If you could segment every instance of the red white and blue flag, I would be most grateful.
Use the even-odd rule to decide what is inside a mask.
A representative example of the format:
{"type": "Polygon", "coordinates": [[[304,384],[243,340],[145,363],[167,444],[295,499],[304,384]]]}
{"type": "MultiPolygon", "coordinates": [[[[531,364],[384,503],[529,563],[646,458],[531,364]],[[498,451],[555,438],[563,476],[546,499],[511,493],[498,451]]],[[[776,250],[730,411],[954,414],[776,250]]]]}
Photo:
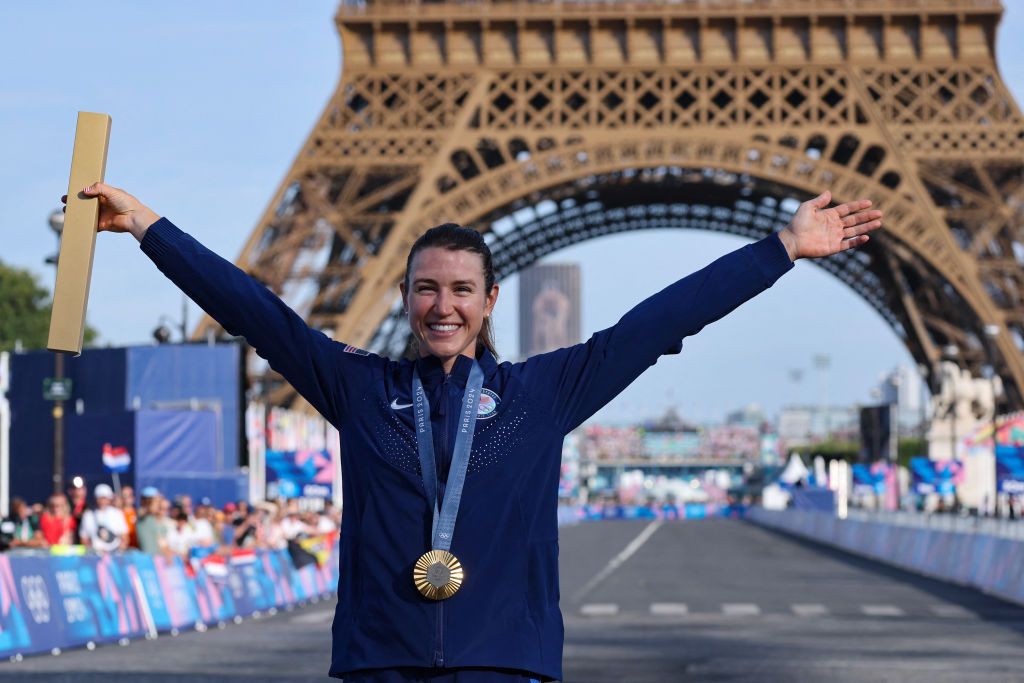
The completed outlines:
{"type": "Polygon", "coordinates": [[[108,471],[118,473],[125,472],[130,468],[131,462],[131,457],[126,447],[116,447],[106,442],[103,447],[102,457],[104,468],[108,471]]]}

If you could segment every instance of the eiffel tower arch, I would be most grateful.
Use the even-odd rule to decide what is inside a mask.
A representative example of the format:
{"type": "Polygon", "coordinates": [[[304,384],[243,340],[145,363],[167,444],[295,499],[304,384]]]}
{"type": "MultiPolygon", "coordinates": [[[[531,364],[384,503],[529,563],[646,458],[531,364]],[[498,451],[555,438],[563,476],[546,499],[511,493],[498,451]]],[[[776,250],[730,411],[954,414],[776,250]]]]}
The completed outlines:
{"type": "MultiPolygon", "coordinates": [[[[449,220],[487,232],[500,278],[555,250],[605,234],[649,228],[702,228],[758,238],[784,226],[795,204],[828,188],[838,202],[868,196],[886,212],[886,229],[864,248],[817,262],[874,306],[920,364],[932,369],[953,344],[957,362],[977,376],[989,365],[1003,378],[1011,408],[1024,404],[1024,118],[997,73],[993,37],[1003,9],[997,0],[654,0],[636,2],[366,0],[342,3],[335,18],[343,46],[343,74],[332,98],[241,252],[238,264],[277,292],[312,324],[343,341],[394,354],[406,347],[407,331],[400,320],[396,289],[410,245],[425,228],[449,220]]],[[[206,318],[195,335],[219,328],[206,318]]],[[[272,395],[286,401],[287,387],[272,395]]]]}

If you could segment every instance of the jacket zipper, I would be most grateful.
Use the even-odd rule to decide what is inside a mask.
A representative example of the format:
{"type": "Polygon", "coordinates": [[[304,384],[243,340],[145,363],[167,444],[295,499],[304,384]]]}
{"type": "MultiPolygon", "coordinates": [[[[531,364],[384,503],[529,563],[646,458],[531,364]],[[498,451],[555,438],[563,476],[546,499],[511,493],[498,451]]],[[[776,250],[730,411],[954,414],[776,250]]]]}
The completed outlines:
{"type": "MultiPolygon", "coordinates": [[[[436,636],[434,658],[434,666],[439,668],[444,666],[443,630],[444,610],[444,601],[438,601],[436,607],[436,636]]],[[[439,413],[444,422],[443,435],[443,453],[448,454],[448,444],[449,438],[447,412],[447,405],[449,398],[449,386],[450,374],[446,373],[443,380],[439,408],[439,413]]],[[[439,478],[436,489],[440,496],[441,488],[439,478]]],[[[438,499],[438,506],[442,502],[438,499]]]]}

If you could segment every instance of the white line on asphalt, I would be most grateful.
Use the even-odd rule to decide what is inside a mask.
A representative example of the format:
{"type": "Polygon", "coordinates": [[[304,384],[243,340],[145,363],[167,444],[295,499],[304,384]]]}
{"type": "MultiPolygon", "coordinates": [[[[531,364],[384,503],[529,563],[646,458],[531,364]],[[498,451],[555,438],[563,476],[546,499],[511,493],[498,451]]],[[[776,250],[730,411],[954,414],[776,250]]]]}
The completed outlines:
{"type": "Polygon", "coordinates": [[[813,617],[826,615],[830,612],[824,605],[818,604],[791,604],[791,609],[795,615],[803,617],[813,617]]]}
{"type": "Polygon", "coordinates": [[[722,613],[728,616],[757,616],[762,612],[757,604],[741,603],[727,603],[722,605],[722,613]]]}
{"type": "Polygon", "coordinates": [[[933,605],[930,610],[937,616],[945,618],[971,618],[975,614],[963,607],[955,605],[933,605]]]}
{"type": "Polygon", "coordinates": [[[688,608],[687,604],[681,603],[652,603],[650,606],[650,612],[652,615],[667,616],[683,616],[688,614],[688,608]]]}
{"type": "Polygon", "coordinates": [[[606,566],[596,575],[592,578],[572,596],[571,601],[576,603],[590,591],[615,571],[644,544],[663,523],[663,520],[655,520],[650,524],[620,552],[608,562],[606,566]]]}
{"type": "Polygon", "coordinates": [[[586,604],[581,607],[580,612],[586,616],[613,616],[617,614],[619,609],[617,604],[611,603],[596,603],[592,604],[586,604]]]}
{"type": "Polygon", "coordinates": [[[905,612],[901,608],[891,605],[862,605],[862,611],[866,616],[883,617],[897,617],[904,616],[905,612]]]}
{"type": "Polygon", "coordinates": [[[327,622],[333,619],[334,613],[333,611],[319,611],[305,614],[292,617],[290,621],[294,623],[315,624],[327,622]]]}

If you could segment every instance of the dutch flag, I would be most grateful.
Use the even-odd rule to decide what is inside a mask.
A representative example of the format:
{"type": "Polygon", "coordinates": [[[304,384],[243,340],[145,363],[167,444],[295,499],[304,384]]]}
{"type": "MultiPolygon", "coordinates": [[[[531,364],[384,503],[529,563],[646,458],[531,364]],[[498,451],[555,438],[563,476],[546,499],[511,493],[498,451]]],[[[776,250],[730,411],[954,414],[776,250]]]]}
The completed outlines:
{"type": "Polygon", "coordinates": [[[131,458],[126,447],[113,447],[110,443],[105,443],[103,447],[102,456],[103,464],[106,469],[111,472],[124,472],[129,469],[131,462],[131,458]]]}
{"type": "Polygon", "coordinates": [[[256,551],[251,548],[237,548],[232,550],[230,561],[230,565],[235,566],[254,564],[257,559],[256,551]]]}

